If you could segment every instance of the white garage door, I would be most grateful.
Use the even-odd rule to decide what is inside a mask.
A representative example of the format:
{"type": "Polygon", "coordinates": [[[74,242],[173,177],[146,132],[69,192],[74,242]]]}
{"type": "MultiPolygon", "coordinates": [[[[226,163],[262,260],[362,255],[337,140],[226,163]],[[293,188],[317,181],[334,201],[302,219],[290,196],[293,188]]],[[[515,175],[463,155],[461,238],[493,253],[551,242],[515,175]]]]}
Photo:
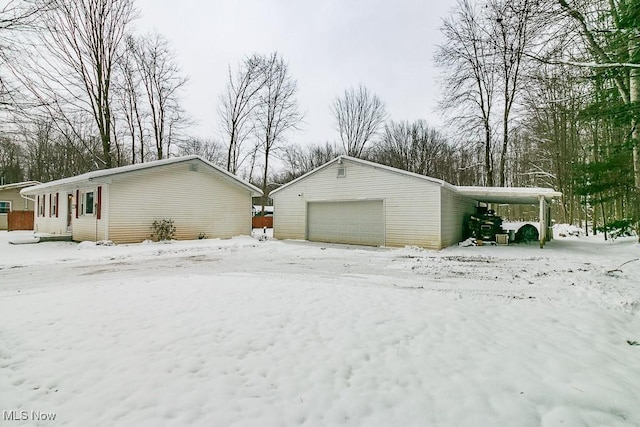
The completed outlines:
{"type": "Polygon", "coordinates": [[[307,208],[307,239],[313,241],[379,246],[384,246],[384,225],[383,204],[382,200],[369,200],[367,201],[320,202],[309,202],[307,208]]]}

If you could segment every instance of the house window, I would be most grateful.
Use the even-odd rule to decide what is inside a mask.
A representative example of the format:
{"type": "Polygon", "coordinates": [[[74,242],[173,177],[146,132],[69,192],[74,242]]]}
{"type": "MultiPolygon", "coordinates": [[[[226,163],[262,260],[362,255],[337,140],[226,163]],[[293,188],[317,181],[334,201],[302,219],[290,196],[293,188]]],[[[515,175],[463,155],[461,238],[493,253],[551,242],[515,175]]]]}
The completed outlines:
{"type": "Polygon", "coordinates": [[[0,214],[6,214],[10,212],[11,212],[11,202],[9,201],[0,201],[0,214]]]}
{"type": "Polygon", "coordinates": [[[45,201],[46,197],[45,195],[41,195],[43,196],[39,197],[38,204],[38,216],[43,217],[44,217],[45,211],[45,201]]]}
{"type": "Polygon", "coordinates": [[[57,195],[52,194],[50,195],[51,201],[51,209],[50,216],[56,216],[57,212],[57,195]]]}
{"type": "Polygon", "coordinates": [[[346,177],[346,168],[344,167],[339,167],[337,170],[337,176],[338,178],[342,178],[346,177]]]}
{"type": "Polygon", "coordinates": [[[94,193],[92,190],[91,192],[87,192],[83,194],[83,205],[84,209],[83,214],[86,215],[93,215],[94,213],[94,193]]]}

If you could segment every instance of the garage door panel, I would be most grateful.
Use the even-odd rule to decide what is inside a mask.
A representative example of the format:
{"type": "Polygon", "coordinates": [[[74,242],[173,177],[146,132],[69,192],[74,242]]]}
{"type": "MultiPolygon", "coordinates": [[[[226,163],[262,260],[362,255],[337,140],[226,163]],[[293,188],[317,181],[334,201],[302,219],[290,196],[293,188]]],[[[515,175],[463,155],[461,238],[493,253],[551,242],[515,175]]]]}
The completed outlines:
{"type": "Polygon", "coordinates": [[[384,245],[384,225],[383,204],[382,200],[368,200],[366,201],[322,202],[309,202],[307,208],[307,239],[313,241],[380,246],[384,245]]]}

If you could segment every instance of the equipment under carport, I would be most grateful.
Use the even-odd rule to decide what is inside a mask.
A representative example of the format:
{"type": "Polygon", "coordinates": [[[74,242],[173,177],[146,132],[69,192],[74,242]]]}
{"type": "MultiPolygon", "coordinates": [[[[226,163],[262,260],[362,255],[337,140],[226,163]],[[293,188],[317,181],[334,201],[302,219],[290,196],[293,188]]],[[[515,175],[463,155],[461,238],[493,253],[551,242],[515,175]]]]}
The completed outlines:
{"type": "Polygon", "coordinates": [[[494,210],[489,210],[485,207],[478,207],[476,214],[470,215],[467,220],[468,235],[478,240],[487,241],[496,241],[496,235],[505,233],[501,226],[502,224],[502,217],[496,216],[494,210]]]}

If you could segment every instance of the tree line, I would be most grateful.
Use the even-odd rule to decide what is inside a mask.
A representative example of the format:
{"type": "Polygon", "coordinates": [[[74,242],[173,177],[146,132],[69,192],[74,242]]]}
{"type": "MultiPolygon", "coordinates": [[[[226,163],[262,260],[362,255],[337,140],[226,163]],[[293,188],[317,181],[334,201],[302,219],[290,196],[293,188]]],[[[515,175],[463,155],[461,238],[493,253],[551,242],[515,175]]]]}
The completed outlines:
{"type": "Polygon", "coordinates": [[[552,187],[564,193],[558,208],[562,222],[606,226],[623,220],[637,227],[640,216],[640,164],[638,124],[640,89],[640,0],[459,0],[440,26],[444,40],[433,59],[442,72],[439,107],[447,121],[446,133],[423,120],[397,121],[391,118],[382,99],[362,85],[348,88],[329,105],[336,127],[336,140],[296,145],[288,142],[304,119],[297,102],[297,85],[284,58],[276,52],[250,55],[229,68],[226,89],[219,95],[218,114],[223,140],[205,140],[189,137],[190,121],[179,100],[189,81],[181,71],[170,42],[160,34],[135,35],[133,25],[138,13],[132,0],[10,0],[0,11],[0,112],[4,126],[0,130],[0,174],[6,182],[28,179],[46,181],[92,170],[148,161],[183,154],[199,154],[268,191],[305,173],[340,154],[363,158],[461,185],[537,186],[552,187]],[[280,168],[272,166],[277,158],[280,168]]]}
{"type": "Polygon", "coordinates": [[[436,62],[446,71],[441,106],[460,130],[460,138],[483,149],[482,162],[478,169],[479,183],[487,185],[537,185],[555,188],[564,193],[558,210],[563,222],[596,225],[605,232],[614,225],[633,226],[638,230],[640,215],[640,169],[638,121],[640,113],[640,2],[636,0],[484,0],[478,1],[460,0],[441,28],[446,41],[437,49],[436,62]]]}

